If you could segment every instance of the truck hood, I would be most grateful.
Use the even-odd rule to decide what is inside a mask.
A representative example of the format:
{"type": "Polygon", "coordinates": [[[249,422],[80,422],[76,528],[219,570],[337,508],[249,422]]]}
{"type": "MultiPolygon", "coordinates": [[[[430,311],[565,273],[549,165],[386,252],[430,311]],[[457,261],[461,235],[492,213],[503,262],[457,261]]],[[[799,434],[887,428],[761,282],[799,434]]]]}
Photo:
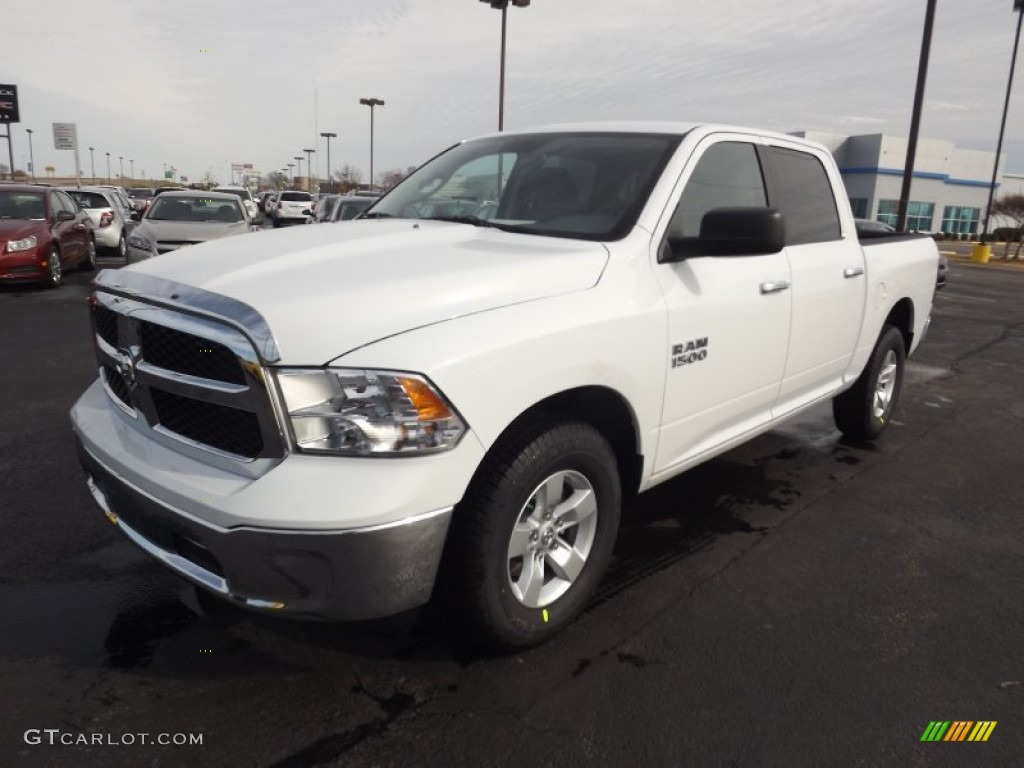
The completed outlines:
{"type": "Polygon", "coordinates": [[[283,365],[321,365],[350,351],[389,336],[466,315],[594,287],[607,263],[608,251],[600,243],[528,235],[447,222],[402,220],[360,220],[341,223],[299,226],[277,231],[263,231],[193,246],[134,265],[125,269],[189,285],[242,301],[262,315],[274,335],[283,365]]]}

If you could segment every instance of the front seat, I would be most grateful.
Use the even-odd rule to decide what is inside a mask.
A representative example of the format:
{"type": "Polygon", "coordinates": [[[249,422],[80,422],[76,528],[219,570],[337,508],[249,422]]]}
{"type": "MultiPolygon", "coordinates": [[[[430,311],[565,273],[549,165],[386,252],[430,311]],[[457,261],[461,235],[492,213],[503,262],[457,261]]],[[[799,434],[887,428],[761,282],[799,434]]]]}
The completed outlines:
{"type": "Polygon", "coordinates": [[[527,178],[520,190],[516,218],[531,219],[535,221],[544,221],[572,214],[577,211],[578,190],[572,175],[564,168],[543,168],[527,178]]]}

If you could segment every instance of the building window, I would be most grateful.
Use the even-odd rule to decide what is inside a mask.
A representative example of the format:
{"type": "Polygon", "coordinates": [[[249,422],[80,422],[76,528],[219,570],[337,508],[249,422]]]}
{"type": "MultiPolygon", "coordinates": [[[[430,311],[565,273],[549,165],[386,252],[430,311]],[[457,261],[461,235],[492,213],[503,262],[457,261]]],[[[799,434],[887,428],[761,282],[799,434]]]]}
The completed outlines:
{"type": "Polygon", "coordinates": [[[865,198],[850,198],[850,203],[854,217],[857,218],[864,219],[868,217],[868,200],[865,198]]]}
{"type": "Polygon", "coordinates": [[[957,206],[945,206],[943,214],[942,229],[943,233],[958,234],[977,234],[981,209],[957,206]]]}
{"type": "Polygon", "coordinates": [[[898,220],[898,206],[899,204],[897,200],[880,200],[876,219],[891,226],[896,227],[898,220]]]}
{"type": "Polygon", "coordinates": [[[927,232],[931,231],[934,212],[934,203],[915,202],[911,201],[908,206],[907,226],[907,230],[917,232],[927,232]]]}

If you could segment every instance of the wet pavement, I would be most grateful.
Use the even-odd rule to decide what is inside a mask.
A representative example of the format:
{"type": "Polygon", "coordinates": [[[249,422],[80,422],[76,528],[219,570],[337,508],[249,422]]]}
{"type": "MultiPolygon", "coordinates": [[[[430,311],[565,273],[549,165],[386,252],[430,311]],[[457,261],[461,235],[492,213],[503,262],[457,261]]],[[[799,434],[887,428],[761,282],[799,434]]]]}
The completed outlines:
{"type": "Polygon", "coordinates": [[[611,572],[584,616],[544,647],[500,658],[477,654],[428,609],[418,617],[360,626],[300,623],[252,616],[203,598],[140,553],[95,509],[75,460],[66,411],[94,374],[85,304],[87,276],[75,274],[59,292],[0,287],[0,522],[0,765],[387,766],[592,765],[808,766],[1021,765],[1024,737],[1024,275],[953,264],[949,287],[938,296],[931,333],[911,362],[896,423],[874,447],[842,442],[826,405],[639,498],[624,525],[611,572]],[[920,743],[922,731],[936,720],[997,720],[987,743],[920,743]],[[143,745],[141,734],[201,734],[202,745],[143,745]],[[82,742],[81,734],[102,734],[106,743],[61,745],[60,739],[82,742]]]}

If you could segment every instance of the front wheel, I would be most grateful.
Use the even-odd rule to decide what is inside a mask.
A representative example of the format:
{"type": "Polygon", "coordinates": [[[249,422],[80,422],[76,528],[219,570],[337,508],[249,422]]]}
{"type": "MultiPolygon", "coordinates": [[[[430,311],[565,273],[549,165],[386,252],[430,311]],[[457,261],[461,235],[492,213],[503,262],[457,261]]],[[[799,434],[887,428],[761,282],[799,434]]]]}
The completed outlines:
{"type": "Polygon", "coordinates": [[[62,284],[63,274],[59,251],[55,245],[50,250],[47,265],[47,274],[45,283],[48,288],[54,289],[58,288],[62,284]]]}
{"type": "Polygon", "coordinates": [[[854,440],[869,441],[878,437],[889,423],[898,401],[904,373],[906,354],[903,336],[895,326],[885,326],[863,372],[852,388],[833,398],[833,414],[836,425],[846,436],[854,440]]]}
{"type": "Polygon", "coordinates": [[[456,611],[454,618],[466,627],[477,642],[496,649],[525,647],[542,642],[568,623],[581,611],[599,583],[610,562],[620,520],[621,490],[615,455],[607,441],[595,428],[581,422],[549,417],[518,428],[504,439],[484,464],[457,509],[446,559],[445,594],[456,611]]]}

